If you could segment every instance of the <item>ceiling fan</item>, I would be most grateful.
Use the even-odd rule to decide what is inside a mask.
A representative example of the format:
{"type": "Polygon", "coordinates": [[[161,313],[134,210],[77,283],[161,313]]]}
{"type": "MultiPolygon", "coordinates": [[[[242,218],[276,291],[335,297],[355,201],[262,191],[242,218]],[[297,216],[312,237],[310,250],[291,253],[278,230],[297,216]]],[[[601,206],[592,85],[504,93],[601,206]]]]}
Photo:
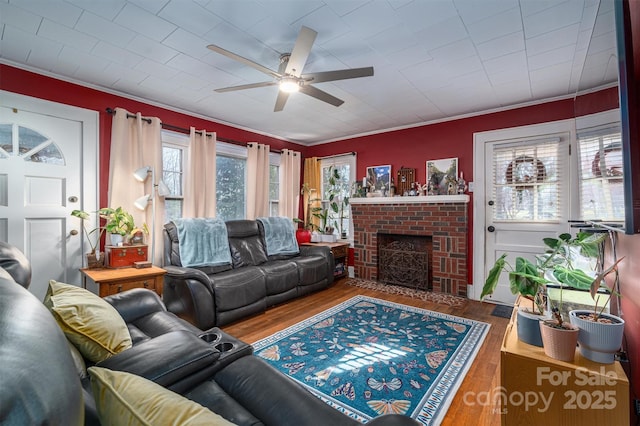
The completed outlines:
{"type": "Polygon", "coordinates": [[[250,66],[257,70],[273,77],[273,81],[254,83],[216,89],[218,93],[277,85],[279,89],[275,105],[274,112],[282,111],[290,93],[298,91],[312,97],[328,103],[337,107],[344,103],[344,101],[330,94],[311,85],[313,83],[317,83],[362,77],[373,76],[374,72],[373,67],[337,70],[302,74],[303,69],[317,35],[317,32],[303,25],[291,53],[285,53],[280,56],[280,63],[277,71],[268,68],[213,44],[206,46],[211,50],[250,66]]]}

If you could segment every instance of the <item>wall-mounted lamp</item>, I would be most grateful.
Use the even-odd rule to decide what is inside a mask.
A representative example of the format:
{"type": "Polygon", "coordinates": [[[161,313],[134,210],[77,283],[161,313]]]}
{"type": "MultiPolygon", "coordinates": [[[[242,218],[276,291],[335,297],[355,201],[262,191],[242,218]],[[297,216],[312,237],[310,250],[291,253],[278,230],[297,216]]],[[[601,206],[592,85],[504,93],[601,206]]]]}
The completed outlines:
{"type": "Polygon", "coordinates": [[[151,174],[154,193],[145,195],[135,200],[134,206],[140,210],[145,211],[150,203],[152,206],[152,220],[151,231],[152,235],[151,237],[152,241],[151,248],[151,261],[155,260],[155,218],[156,214],[155,197],[155,191],[157,195],[163,197],[171,194],[171,192],[167,185],[160,179],[156,184],[155,171],[152,166],[146,166],[135,170],[133,174],[136,180],[140,182],[145,182],[151,174]]]}

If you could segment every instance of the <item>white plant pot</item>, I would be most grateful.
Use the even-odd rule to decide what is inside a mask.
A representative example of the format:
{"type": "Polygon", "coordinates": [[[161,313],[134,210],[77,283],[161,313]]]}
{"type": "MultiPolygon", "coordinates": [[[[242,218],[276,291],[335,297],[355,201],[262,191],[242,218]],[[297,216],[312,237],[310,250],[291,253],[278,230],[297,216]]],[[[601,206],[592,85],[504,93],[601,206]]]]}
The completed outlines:
{"type": "Polygon", "coordinates": [[[597,322],[580,318],[578,315],[591,313],[590,311],[580,310],[573,310],[569,312],[570,322],[578,327],[580,330],[578,341],[580,352],[584,357],[595,362],[607,364],[613,363],[615,359],[615,355],[621,348],[624,330],[625,321],[621,318],[611,314],[602,314],[601,316],[613,320],[612,324],[597,322]]]}
{"type": "Polygon", "coordinates": [[[110,241],[112,246],[122,246],[124,241],[124,237],[122,235],[118,234],[110,234],[110,241]]]}
{"type": "Polygon", "coordinates": [[[336,236],[332,234],[321,234],[322,242],[335,242],[336,240],[336,236]]]}

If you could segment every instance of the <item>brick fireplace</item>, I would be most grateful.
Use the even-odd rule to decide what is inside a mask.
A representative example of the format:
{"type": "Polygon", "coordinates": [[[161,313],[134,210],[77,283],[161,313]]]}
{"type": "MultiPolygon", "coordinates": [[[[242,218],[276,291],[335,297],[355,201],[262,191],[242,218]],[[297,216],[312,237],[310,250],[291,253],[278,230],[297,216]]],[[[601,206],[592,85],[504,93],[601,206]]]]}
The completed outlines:
{"type": "Polygon", "coordinates": [[[354,229],[354,267],[355,277],[378,281],[378,234],[389,234],[431,237],[430,268],[432,281],[428,287],[436,291],[466,297],[467,291],[467,255],[468,207],[469,195],[455,195],[453,196],[407,197],[354,198],[350,200],[354,229]]]}

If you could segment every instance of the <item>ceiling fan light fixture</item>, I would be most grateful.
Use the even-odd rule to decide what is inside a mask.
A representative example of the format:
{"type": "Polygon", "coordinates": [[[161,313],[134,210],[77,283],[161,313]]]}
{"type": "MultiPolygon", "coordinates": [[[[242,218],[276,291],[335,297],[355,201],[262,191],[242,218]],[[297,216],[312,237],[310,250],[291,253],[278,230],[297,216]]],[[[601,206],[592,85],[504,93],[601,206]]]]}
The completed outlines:
{"type": "Polygon", "coordinates": [[[279,89],[284,92],[289,93],[294,93],[299,91],[300,87],[300,83],[294,78],[284,78],[280,81],[279,85],[279,89]]]}

